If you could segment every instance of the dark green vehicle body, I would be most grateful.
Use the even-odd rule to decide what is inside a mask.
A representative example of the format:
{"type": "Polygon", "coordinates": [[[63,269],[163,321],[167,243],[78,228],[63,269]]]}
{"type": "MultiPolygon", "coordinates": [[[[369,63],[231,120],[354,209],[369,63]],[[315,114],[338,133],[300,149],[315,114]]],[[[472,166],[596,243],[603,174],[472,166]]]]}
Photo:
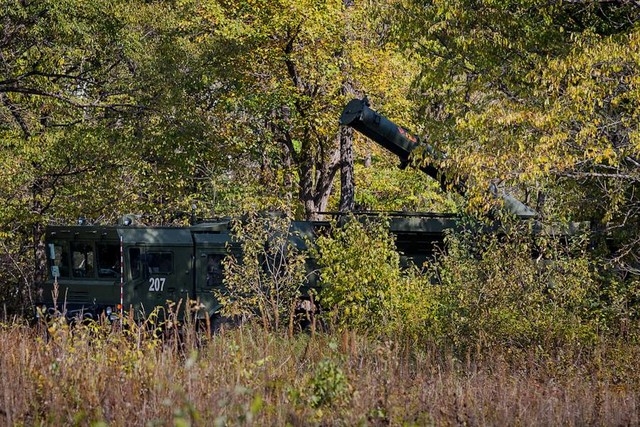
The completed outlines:
{"type": "MultiPolygon", "coordinates": [[[[221,307],[214,290],[222,290],[224,277],[223,260],[227,256],[241,257],[239,245],[233,242],[228,220],[178,227],[107,226],[99,225],[50,226],[45,231],[48,272],[48,280],[38,285],[37,315],[63,313],[70,318],[95,319],[102,315],[114,320],[122,309],[134,313],[136,318],[144,318],[157,307],[168,308],[171,302],[181,305],[180,318],[184,313],[184,307],[194,301],[199,305],[196,317],[213,317],[221,307]]],[[[318,229],[328,227],[328,222],[295,221],[291,223],[290,240],[300,250],[305,250],[309,241],[313,240],[318,229]]],[[[316,285],[317,279],[313,260],[308,259],[309,274],[306,283],[302,284],[303,292],[316,285]]]]}
{"type": "Polygon", "coordinates": [[[186,303],[191,300],[198,300],[204,307],[202,313],[213,314],[220,308],[212,290],[222,287],[222,260],[232,248],[227,221],[188,227],[155,227],[83,225],[75,226],[51,226],[46,229],[45,243],[47,250],[49,277],[39,288],[37,307],[48,312],[61,311],[69,317],[94,318],[103,314],[114,317],[120,309],[133,310],[137,317],[145,317],[156,307],[166,307],[168,301],[186,303]]]}
{"type": "MultiPolygon", "coordinates": [[[[238,244],[233,242],[228,221],[217,221],[182,227],[105,226],[99,225],[52,226],[46,227],[45,238],[49,276],[39,287],[37,306],[39,314],[63,313],[69,318],[95,319],[103,315],[115,320],[122,309],[142,320],[157,307],[167,308],[169,302],[180,303],[180,318],[184,313],[184,307],[192,300],[199,304],[198,317],[214,317],[221,307],[214,290],[223,290],[224,284],[223,260],[228,255],[241,256],[238,244]]],[[[394,235],[405,264],[412,262],[418,265],[431,258],[442,242],[445,229],[455,227],[456,217],[428,214],[390,214],[389,219],[390,230],[394,235]]],[[[289,239],[298,250],[304,251],[319,233],[325,233],[331,223],[324,221],[293,221],[291,225],[289,239]]],[[[307,258],[307,280],[302,285],[303,298],[318,282],[315,259],[307,258]]]]}

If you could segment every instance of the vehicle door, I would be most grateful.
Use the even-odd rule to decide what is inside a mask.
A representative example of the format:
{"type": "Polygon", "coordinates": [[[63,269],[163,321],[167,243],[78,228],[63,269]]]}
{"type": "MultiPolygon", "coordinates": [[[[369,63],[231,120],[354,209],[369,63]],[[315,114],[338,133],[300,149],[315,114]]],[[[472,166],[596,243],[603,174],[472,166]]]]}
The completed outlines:
{"type": "MultiPolygon", "coordinates": [[[[130,268],[130,281],[129,292],[125,299],[129,305],[133,306],[137,317],[146,317],[157,309],[164,313],[168,309],[170,304],[179,301],[179,296],[175,260],[175,252],[171,249],[147,247],[129,247],[128,252],[128,257],[130,268]]],[[[125,309],[129,308],[126,303],[125,309]]]]}
{"type": "Polygon", "coordinates": [[[203,304],[207,312],[211,314],[219,310],[220,306],[218,299],[218,295],[223,291],[224,286],[223,282],[224,278],[224,265],[223,261],[226,254],[218,251],[204,250],[199,252],[196,262],[197,262],[196,271],[197,271],[196,282],[196,293],[198,301],[203,304]]]}

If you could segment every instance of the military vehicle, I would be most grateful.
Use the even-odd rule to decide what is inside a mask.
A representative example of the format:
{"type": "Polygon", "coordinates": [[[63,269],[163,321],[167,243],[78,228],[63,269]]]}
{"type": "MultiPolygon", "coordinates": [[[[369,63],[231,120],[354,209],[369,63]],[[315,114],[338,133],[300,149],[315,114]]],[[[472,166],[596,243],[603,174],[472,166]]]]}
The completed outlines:
{"type": "MultiPolygon", "coordinates": [[[[135,225],[127,219],[117,226],[91,225],[47,226],[45,235],[48,269],[48,278],[38,288],[37,315],[62,313],[70,319],[97,319],[101,314],[114,321],[123,309],[132,310],[137,318],[144,317],[157,307],[166,307],[168,301],[176,302],[198,301],[202,306],[197,315],[213,317],[221,308],[213,290],[222,289],[224,275],[223,258],[230,255],[239,256],[240,245],[232,238],[229,219],[204,222],[183,227],[151,227],[135,225]]],[[[325,226],[326,222],[293,221],[291,227],[291,237],[297,246],[303,246],[308,238],[313,238],[314,229],[325,226]]]]}
{"type": "Polygon", "coordinates": [[[94,319],[103,314],[113,319],[126,307],[134,307],[136,313],[147,314],[157,306],[165,306],[165,302],[199,298],[209,311],[217,309],[212,290],[222,285],[222,257],[226,254],[229,235],[227,222],[212,223],[195,228],[183,227],[144,227],[132,225],[130,221],[125,221],[119,226],[86,225],[64,226],[48,226],[45,232],[45,240],[49,271],[49,279],[39,287],[38,313],[63,313],[70,318],[94,319]]]}
{"type": "MultiPolygon", "coordinates": [[[[48,279],[38,286],[37,313],[51,315],[61,313],[70,318],[95,319],[102,315],[114,320],[124,310],[133,310],[136,317],[144,317],[157,307],[166,307],[168,301],[181,302],[196,300],[203,306],[198,315],[213,317],[222,308],[213,291],[222,290],[224,277],[223,260],[228,255],[240,255],[240,247],[232,238],[229,219],[206,221],[182,227],[150,227],[135,225],[134,217],[125,217],[118,226],[92,225],[50,226],[44,231],[48,266],[48,279]]],[[[446,231],[457,227],[458,218],[451,214],[419,213],[396,213],[388,213],[390,232],[396,237],[396,245],[405,263],[412,262],[418,265],[429,259],[442,244],[446,231]]],[[[413,150],[424,145],[409,132],[369,108],[367,100],[354,99],[344,108],[340,124],[350,126],[372,139],[398,156],[403,166],[407,164],[413,150]]],[[[331,225],[328,221],[294,221],[291,225],[290,235],[298,249],[305,249],[306,242],[314,240],[315,234],[331,225]]],[[[505,204],[516,215],[522,218],[532,218],[536,215],[534,211],[507,194],[502,193],[505,204]]],[[[419,166],[427,174],[440,182],[444,189],[452,187],[464,192],[459,184],[453,184],[433,165],[419,166]]],[[[316,287],[315,275],[311,274],[305,288],[316,287]]],[[[435,157],[443,155],[427,145],[427,149],[435,157]]]]}
{"type": "MultiPolygon", "coordinates": [[[[229,219],[199,223],[182,227],[139,226],[125,221],[116,226],[94,225],[48,226],[44,232],[49,276],[44,283],[39,284],[36,303],[37,316],[63,314],[70,319],[96,319],[103,316],[114,321],[125,310],[132,310],[136,318],[143,318],[157,307],[166,307],[168,301],[177,302],[198,301],[201,306],[197,316],[214,318],[222,308],[213,291],[223,289],[224,270],[223,259],[228,255],[240,256],[240,245],[233,240],[229,219]]],[[[389,225],[405,263],[412,262],[420,264],[430,258],[442,242],[445,230],[455,226],[456,218],[452,215],[389,213],[389,225]]],[[[307,243],[330,226],[330,221],[292,221],[289,238],[298,249],[305,250],[307,243]]],[[[302,289],[307,290],[317,285],[315,274],[311,274],[302,289]]],[[[314,262],[310,259],[308,268],[313,269],[314,262]]]]}

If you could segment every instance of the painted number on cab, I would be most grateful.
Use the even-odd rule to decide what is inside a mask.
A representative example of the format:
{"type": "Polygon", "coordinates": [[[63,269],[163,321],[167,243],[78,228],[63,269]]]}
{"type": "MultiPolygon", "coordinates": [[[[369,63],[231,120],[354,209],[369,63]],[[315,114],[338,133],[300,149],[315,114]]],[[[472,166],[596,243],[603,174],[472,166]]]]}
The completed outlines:
{"type": "Polygon", "coordinates": [[[165,282],[166,278],[149,278],[149,292],[162,292],[164,289],[165,282]]]}

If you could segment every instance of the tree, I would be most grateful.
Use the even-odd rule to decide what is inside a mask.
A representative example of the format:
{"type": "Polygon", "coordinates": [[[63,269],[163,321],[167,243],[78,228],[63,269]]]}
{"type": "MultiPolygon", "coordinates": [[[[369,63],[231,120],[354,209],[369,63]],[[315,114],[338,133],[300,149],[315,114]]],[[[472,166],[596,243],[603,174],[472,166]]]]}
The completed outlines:
{"type": "Polygon", "coordinates": [[[632,254],[637,253],[638,189],[637,96],[636,85],[638,42],[637,22],[640,10],[634,3],[622,1],[604,2],[596,1],[549,3],[534,1],[462,2],[433,2],[413,1],[403,15],[401,37],[414,48],[422,64],[421,78],[417,82],[417,96],[430,138],[449,155],[441,164],[453,174],[468,177],[473,201],[485,205],[488,182],[497,182],[516,189],[522,197],[536,204],[542,215],[557,219],[590,220],[604,229],[625,231],[615,258],[621,260],[626,255],[626,269],[638,265],[632,254]]]}
{"type": "MultiPolygon", "coordinates": [[[[44,259],[40,242],[44,224],[53,219],[67,221],[83,216],[92,221],[113,221],[122,213],[147,209],[165,198],[172,199],[176,191],[166,191],[168,186],[152,185],[162,182],[168,171],[190,171],[189,163],[174,154],[168,162],[168,144],[152,132],[154,125],[166,123],[178,102],[166,94],[177,88],[159,85],[161,70],[149,66],[167,58],[168,45],[177,39],[159,23],[172,22],[165,3],[149,5],[145,2],[109,1],[84,2],[73,0],[54,1],[42,0],[28,2],[4,0],[1,7],[5,12],[2,23],[0,94],[0,122],[1,154],[0,188],[9,200],[0,210],[0,236],[5,252],[2,257],[10,268],[3,272],[3,286],[17,299],[23,298],[29,287],[15,285],[36,282],[42,278],[44,264],[40,263],[35,275],[25,264],[29,258],[44,259]],[[150,79],[159,84],[148,86],[150,79]],[[175,103],[160,102],[171,98],[175,103]]],[[[184,187],[184,180],[174,176],[171,189],[184,187]]]]}
{"type": "MultiPolygon", "coordinates": [[[[14,267],[5,272],[8,286],[16,286],[16,277],[22,276],[19,282],[31,283],[30,270],[24,268],[23,262],[29,248],[37,247],[28,239],[33,231],[36,243],[41,233],[42,215],[49,211],[55,200],[86,195],[81,186],[61,188],[63,181],[89,185],[91,178],[101,175],[112,166],[110,162],[99,163],[89,154],[104,154],[106,143],[94,146],[96,131],[106,138],[110,132],[104,127],[95,129],[96,120],[113,121],[120,110],[130,107],[128,99],[109,84],[127,68],[123,60],[126,42],[123,37],[119,45],[114,42],[121,29],[120,20],[112,13],[107,13],[105,18],[97,18],[111,6],[103,3],[82,4],[72,1],[54,2],[44,1],[24,2],[5,0],[1,6],[5,13],[2,25],[4,37],[0,43],[2,58],[0,85],[0,107],[3,168],[0,177],[0,186],[11,202],[0,209],[5,260],[11,259],[14,267]],[[81,175],[89,178],[82,180],[76,179],[81,175]]],[[[23,292],[12,292],[18,298],[24,296],[23,292]]]]}
{"type": "MultiPolygon", "coordinates": [[[[373,93],[393,103],[407,87],[412,67],[394,67],[406,60],[379,39],[381,24],[377,27],[369,21],[371,11],[363,5],[346,5],[340,0],[322,3],[283,0],[278,2],[263,2],[243,3],[220,1],[192,3],[196,25],[191,29],[206,54],[202,62],[208,64],[209,97],[216,97],[215,105],[211,105],[211,113],[226,118],[220,135],[227,140],[241,139],[245,153],[255,156],[244,164],[251,164],[261,178],[262,188],[291,201],[296,188],[291,184],[297,180],[297,198],[299,203],[289,203],[296,208],[301,208],[305,217],[311,219],[327,209],[335,177],[341,166],[340,139],[347,157],[349,136],[340,134],[337,123],[341,108],[354,93],[373,93]]],[[[384,2],[367,5],[379,12],[384,2]]],[[[347,188],[350,181],[346,176],[343,185],[347,188]]],[[[351,205],[345,197],[343,208],[351,205]]]]}

